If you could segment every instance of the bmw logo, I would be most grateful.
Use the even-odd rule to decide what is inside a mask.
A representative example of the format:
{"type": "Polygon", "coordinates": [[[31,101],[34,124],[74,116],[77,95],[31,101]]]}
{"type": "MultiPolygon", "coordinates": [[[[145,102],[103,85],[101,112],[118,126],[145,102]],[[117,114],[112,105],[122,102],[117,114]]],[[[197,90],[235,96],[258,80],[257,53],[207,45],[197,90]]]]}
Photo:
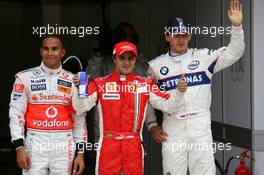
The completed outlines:
{"type": "Polygon", "coordinates": [[[168,74],[169,70],[169,68],[165,66],[164,66],[160,68],[160,72],[163,76],[164,75],[168,74]]]}

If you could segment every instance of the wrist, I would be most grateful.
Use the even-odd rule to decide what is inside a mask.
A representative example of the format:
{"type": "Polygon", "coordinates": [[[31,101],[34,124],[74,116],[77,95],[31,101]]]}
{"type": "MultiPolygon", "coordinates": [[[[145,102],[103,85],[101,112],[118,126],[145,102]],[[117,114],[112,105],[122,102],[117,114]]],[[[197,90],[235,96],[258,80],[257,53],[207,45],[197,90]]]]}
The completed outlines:
{"type": "Polygon", "coordinates": [[[16,153],[18,153],[22,151],[25,151],[25,147],[23,146],[18,147],[16,149],[16,153]]]}
{"type": "Polygon", "coordinates": [[[83,142],[78,142],[80,143],[76,143],[76,151],[78,155],[79,153],[82,154],[80,153],[84,154],[85,148],[85,144],[87,143],[83,142]]]}
{"type": "Polygon", "coordinates": [[[16,150],[17,149],[21,147],[24,147],[24,141],[21,137],[20,139],[14,140],[13,139],[13,144],[16,150]]]}
{"type": "Polygon", "coordinates": [[[77,152],[77,157],[85,158],[84,157],[84,152],[80,151],[77,152]]]}
{"type": "Polygon", "coordinates": [[[155,126],[158,126],[158,123],[156,121],[152,121],[147,123],[147,127],[149,131],[155,126]]]}

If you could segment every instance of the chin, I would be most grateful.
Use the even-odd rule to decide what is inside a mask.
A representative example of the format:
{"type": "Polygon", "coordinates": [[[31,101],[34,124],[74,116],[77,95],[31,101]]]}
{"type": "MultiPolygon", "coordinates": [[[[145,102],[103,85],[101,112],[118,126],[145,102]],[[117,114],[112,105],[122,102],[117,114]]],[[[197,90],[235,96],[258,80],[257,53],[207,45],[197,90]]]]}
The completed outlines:
{"type": "Polygon", "coordinates": [[[122,71],[122,73],[120,74],[126,75],[131,73],[131,71],[122,71]]]}

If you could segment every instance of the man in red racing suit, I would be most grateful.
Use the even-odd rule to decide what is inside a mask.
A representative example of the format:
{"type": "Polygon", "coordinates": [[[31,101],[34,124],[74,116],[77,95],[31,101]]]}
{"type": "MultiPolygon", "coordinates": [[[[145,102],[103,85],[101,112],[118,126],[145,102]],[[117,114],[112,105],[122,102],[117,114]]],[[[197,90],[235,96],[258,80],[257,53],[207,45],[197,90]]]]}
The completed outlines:
{"type": "Polygon", "coordinates": [[[96,171],[96,175],[120,175],[120,173],[127,175],[143,175],[143,159],[142,138],[141,134],[142,130],[142,126],[145,119],[146,109],[148,102],[154,107],[167,113],[173,113],[180,103],[177,103],[187,88],[186,82],[182,80],[178,88],[171,95],[162,93],[151,78],[145,78],[137,76],[133,73],[136,60],[137,50],[136,46],[129,42],[120,42],[115,45],[114,50],[113,57],[115,64],[115,69],[111,75],[93,80],[89,85],[88,92],[88,98],[79,99],[78,103],[72,105],[76,107],[77,113],[82,113],[91,109],[98,101],[100,135],[97,158],[96,171]]]}

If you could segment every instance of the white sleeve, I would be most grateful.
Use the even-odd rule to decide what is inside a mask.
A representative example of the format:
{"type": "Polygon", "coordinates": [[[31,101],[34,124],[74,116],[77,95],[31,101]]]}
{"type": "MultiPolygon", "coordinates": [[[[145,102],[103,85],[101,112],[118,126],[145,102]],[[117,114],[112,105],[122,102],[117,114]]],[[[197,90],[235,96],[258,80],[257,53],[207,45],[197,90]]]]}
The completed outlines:
{"type": "Polygon", "coordinates": [[[211,54],[213,58],[211,59],[212,63],[208,66],[210,67],[208,68],[211,73],[215,73],[233,64],[241,58],[244,52],[245,47],[244,38],[244,33],[241,25],[240,27],[234,27],[233,25],[231,32],[231,37],[230,42],[227,47],[224,47],[212,52],[211,54]]]}
{"type": "Polygon", "coordinates": [[[149,131],[153,126],[157,126],[158,124],[156,120],[157,118],[155,114],[155,112],[152,106],[148,103],[147,106],[145,121],[146,124],[149,131]]]}
{"type": "MultiPolygon", "coordinates": [[[[23,139],[22,141],[24,140],[25,124],[25,115],[27,108],[27,104],[28,100],[26,90],[26,84],[22,82],[22,81],[17,75],[14,83],[13,88],[10,99],[9,109],[9,113],[10,123],[9,123],[12,140],[16,148],[16,144],[15,141],[23,139]]],[[[23,145],[19,145],[17,146],[21,146],[23,145]]]]}
{"type": "Polygon", "coordinates": [[[72,114],[73,120],[73,134],[74,142],[77,143],[83,143],[81,142],[86,143],[87,141],[87,128],[85,114],[84,112],[83,114],[79,115],[72,114]]]}
{"type": "Polygon", "coordinates": [[[81,115],[81,114],[86,112],[90,110],[90,109],[96,105],[97,99],[97,92],[95,87],[95,83],[93,82],[91,82],[88,89],[88,93],[89,93],[88,97],[78,97],[77,88],[75,91],[77,92],[73,94],[73,98],[72,105],[74,109],[75,110],[77,115],[81,115]]]}
{"type": "Polygon", "coordinates": [[[179,92],[178,89],[176,89],[171,91],[173,92],[169,94],[167,94],[160,92],[159,93],[155,92],[150,92],[149,96],[150,94],[149,102],[152,106],[153,107],[162,111],[169,114],[172,114],[178,111],[183,105],[184,107],[184,102],[183,97],[184,99],[184,93],[179,92]]]}
{"type": "MultiPolygon", "coordinates": [[[[153,126],[157,126],[158,125],[157,120],[157,115],[156,117],[155,112],[152,106],[148,103],[146,114],[145,121],[146,124],[149,131],[153,126]]],[[[147,71],[147,74],[148,76],[153,78],[155,82],[156,77],[154,73],[154,72],[150,66],[150,64],[147,71]]]]}

